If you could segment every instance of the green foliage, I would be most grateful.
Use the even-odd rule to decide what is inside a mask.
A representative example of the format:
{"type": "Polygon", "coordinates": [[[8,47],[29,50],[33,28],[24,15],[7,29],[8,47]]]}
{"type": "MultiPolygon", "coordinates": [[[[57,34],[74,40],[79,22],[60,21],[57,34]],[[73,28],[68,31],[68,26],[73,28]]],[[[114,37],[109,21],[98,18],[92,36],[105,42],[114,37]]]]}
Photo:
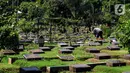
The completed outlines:
{"type": "Polygon", "coordinates": [[[124,15],[119,18],[119,22],[117,26],[116,24],[117,28],[115,29],[115,33],[114,31],[112,35],[115,35],[115,38],[116,36],[124,47],[128,47],[128,51],[130,54],[130,44],[129,46],[130,40],[130,29],[129,31],[130,27],[130,21],[129,17],[130,19],[130,14],[129,9],[130,5],[128,3],[126,6],[126,11],[125,15],[124,15]]]}
{"type": "Polygon", "coordinates": [[[104,38],[106,38],[110,36],[112,32],[112,29],[109,27],[105,25],[102,25],[101,28],[102,29],[104,38]]]}
{"type": "Polygon", "coordinates": [[[0,43],[0,49],[16,49],[18,45],[19,40],[18,42],[19,39],[18,38],[18,33],[15,31],[14,31],[12,27],[8,26],[2,26],[4,27],[0,27],[0,40],[1,38],[0,43]]]}
{"type": "Polygon", "coordinates": [[[129,66],[117,67],[113,67],[101,66],[96,66],[94,69],[94,73],[121,73],[127,71],[129,71],[129,66]]]}

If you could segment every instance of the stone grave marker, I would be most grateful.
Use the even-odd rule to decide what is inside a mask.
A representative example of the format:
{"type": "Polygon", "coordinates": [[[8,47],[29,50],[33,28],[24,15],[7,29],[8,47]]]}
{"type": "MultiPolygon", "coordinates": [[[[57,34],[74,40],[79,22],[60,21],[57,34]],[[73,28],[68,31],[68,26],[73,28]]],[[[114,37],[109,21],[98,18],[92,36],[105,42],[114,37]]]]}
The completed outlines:
{"type": "Polygon", "coordinates": [[[72,44],[71,46],[75,48],[80,46],[80,44],[72,44]]]}
{"type": "Polygon", "coordinates": [[[21,67],[19,70],[20,73],[41,73],[43,72],[36,67],[21,67]]]}
{"type": "Polygon", "coordinates": [[[75,48],[71,46],[67,46],[62,48],[65,49],[74,50],[75,48]]]}
{"type": "Polygon", "coordinates": [[[100,50],[93,48],[89,48],[91,49],[86,49],[86,52],[93,53],[100,53],[100,50]]]}
{"type": "Polygon", "coordinates": [[[65,61],[73,61],[74,60],[74,56],[72,55],[57,55],[60,60],[65,61]]]}
{"type": "Polygon", "coordinates": [[[85,43],[83,41],[79,41],[77,42],[76,43],[81,45],[85,43]]]}
{"type": "Polygon", "coordinates": [[[40,54],[44,53],[44,51],[40,49],[33,49],[35,50],[31,50],[29,51],[33,54],[40,54]]]}
{"type": "Polygon", "coordinates": [[[69,66],[49,66],[51,67],[47,67],[47,73],[59,73],[61,71],[69,71],[69,66]]]}
{"type": "Polygon", "coordinates": [[[85,64],[75,64],[77,65],[73,65],[69,66],[69,69],[71,73],[79,73],[84,72],[91,71],[91,67],[89,65],[85,64]]]}
{"type": "Polygon", "coordinates": [[[68,49],[60,49],[59,52],[61,54],[69,54],[73,53],[73,51],[68,49]]]}
{"type": "Polygon", "coordinates": [[[126,66],[126,63],[122,61],[118,60],[108,60],[106,64],[106,65],[111,67],[120,66],[126,66]]]}
{"type": "Polygon", "coordinates": [[[38,48],[44,51],[51,51],[51,48],[49,47],[40,47],[38,48]]]}
{"type": "Polygon", "coordinates": [[[97,42],[88,42],[88,45],[91,46],[100,46],[101,44],[97,42]]]}
{"type": "Polygon", "coordinates": [[[105,53],[99,53],[94,55],[96,59],[110,59],[111,57],[109,54],[105,53]]]}
{"type": "Polygon", "coordinates": [[[120,47],[119,47],[115,45],[110,45],[112,46],[108,46],[107,49],[110,50],[120,50],[120,47]]]}
{"type": "Polygon", "coordinates": [[[63,43],[58,43],[59,47],[64,47],[69,46],[67,45],[69,44],[65,43],[61,42],[63,43]]]}
{"type": "Polygon", "coordinates": [[[1,54],[6,55],[12,55],[16,54],[15,51],[11,50],[3,50],[2,49],[1,54]]]}
{"type": "Polygon", "coordinates": [[[41,35],[38,39],[38,41],[39,47],[43,47],[44,45],[44,37],[42,36],[41,35]]]}
{"type": "Polygon", "coordinates": [[[24,55],[23,55],[26,60],[41,60],[42,58],[40,55],[36,54],[26,54],[24,55]]]}

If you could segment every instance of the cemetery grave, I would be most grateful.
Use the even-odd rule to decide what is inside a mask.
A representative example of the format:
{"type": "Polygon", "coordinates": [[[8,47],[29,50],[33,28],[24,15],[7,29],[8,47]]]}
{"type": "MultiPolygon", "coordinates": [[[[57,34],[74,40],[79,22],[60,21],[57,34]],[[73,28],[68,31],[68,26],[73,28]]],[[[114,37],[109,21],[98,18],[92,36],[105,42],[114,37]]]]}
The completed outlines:
{"type": "Polygon", "coordinates": [[[65,46],[67,47],[61,47],[64,49],[74,50],[76,48],[69,46],[65,46]]]}
{"type": "Polygon", "coordinates": [[[61,47],[65,47],[69,45],[66,43],[59,43],[57,44],[61,47]]]}
{"type": "Polygon", "coordinates": [[[36,67],[22,67],[24,68],[20,68],[20,72],[18,73],[41,73],[43,72],[36,67]]]}
{"type": "Polygon", "coordinates": [[[101,46],[101,44],[97,42],[88,42],[88,45],[91,46],[101,46]]]}
{"type": "Polygon", "coordinates": [[[60,49],[59,52],[61,54],[69,54],[73,53],[73,51],[68,49],[60,49]]]}
{"type": "Polygon", "coordinates": [[[29,51],[33,54],[41,54],[45,52],[41,49],[33,49],[35,50],[31,50],[29,51]]]}
{"type": "Polygon", "coordinates": [[[100,50],[93,48],[89,48],[91,49],[86,49],[86,52],[93,53],[100,53],[100,50]]]}
{"type": "Polygon", "coordinates": [[[11,50],[1,50],[1,54],[6,55],[12,55],[16,54],[15,51],[11,50]]]}
{"type": "Polygon", "coordinates": [[[126,63],[120,60],[108,60],[106,64],[108,64],[106,65],[112,67],[119,66],[126,66],[126,63]]]}
{"type": "Polygon", "coordinates": [[[120,50],[120,47],[115,45],[110,45],[112,46],[108,46],[107,49],[110,50],[120,50]]]}
{"type": "Polygon", "coordinates": [[[69,66],[49,66],[51,67],[47,67],[47,73],[58,73],[62,71],[69,71],[69,66]]]}
{"type": "Polygon", "coordinates": [[[49,47],[40,47],[38,48],[44,51],[51,51],[51,48],[49,47]]]}
{"type": "Polygon", "coordinates": [[[74,56],[72,55],[56,55],[58,56],[60,60],[65,61],[73,61],[74,60],[74,56]]]}
{"type": "Polygon", "coordinates": [[[75,64],[77,65],[73,65],[69,66],[70,73],[71,72],[73,73],[77,73],[80,72],[78,73],[83,72],[91,71],[91,67],[89,65],[85,64],[75,64]]]}
{"type": "Polygon", "coordinates": [[[94,54],[95,58],[98,59],[110,59],[111,57],[109,54],[105,53],[97,53],[99,54],[94,54]]]}
{"type": "Polygon", "coordinates": [[[36,54],[26,54],[24,55],[23,55],[26,60],[41,60],[42,58],[40,55],[36,54]]]}

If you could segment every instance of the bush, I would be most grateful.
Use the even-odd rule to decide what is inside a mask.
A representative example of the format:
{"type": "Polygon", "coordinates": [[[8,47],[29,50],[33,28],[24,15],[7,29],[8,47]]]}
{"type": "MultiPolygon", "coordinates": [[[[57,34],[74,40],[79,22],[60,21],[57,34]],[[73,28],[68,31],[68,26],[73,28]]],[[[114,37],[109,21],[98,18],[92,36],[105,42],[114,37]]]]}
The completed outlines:
{"type": "Polygon", "coordinates": [[[107,25],[102,25],[101,28],[103,32],[104,38],[106,38],[110,36],[112,32],[111,28],[106,26],[107,25]]]}
{"type": "Polygon", "coordinates": [[[19,43],[18,39],[19,41],[18,36],[18,35],[17,31],[14,31],[13,28],[5,25],[6,26],[0,27],[0,49],[16,49],[18,45],[18,41],[19,43]]]}

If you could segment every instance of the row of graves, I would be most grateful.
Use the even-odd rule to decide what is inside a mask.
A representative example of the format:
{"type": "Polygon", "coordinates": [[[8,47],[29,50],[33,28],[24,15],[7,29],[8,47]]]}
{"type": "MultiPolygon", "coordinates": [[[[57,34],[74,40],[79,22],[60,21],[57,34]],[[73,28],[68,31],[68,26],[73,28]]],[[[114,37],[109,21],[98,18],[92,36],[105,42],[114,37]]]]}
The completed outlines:
{"type": "MultiPolygon", "coordinates": [[[[93,63],[87,64],[76,64],[68,66],[67,65],[65,66],[57,66],[43,67],[40,69],[39,69],[36,67],[28,67],[20,68],[20,73],[26,73],[24,72],[31,73],[40,73],[44,72],[51,73],[59,73],[61,71],[70,71],[70,73],[82,73],[90,71],[92,71],[93,68],[98,65],[104,65],[112,67],[117,67],[124,66],[128,65],[123,61],[118,59],[110,59],[112,58],[111,55],[110,55],[106,53],[100,53],[101,50],[93,48],[88,48],[90,49],[86,49],[86,52],[92,53],[94,54],[94,58],[97,59],[101,60],[104,59],[108,59],[108,61],[106,62],[93,63]]],[[[72,45],[68,45],[67,43],[62,42],[58,43],[58,46],[62,48],[60,50],[59,48],[59,53],[62,54],[67,54],[63,56],[64,55],[57,55],[57,57],[63,61],[72,61],[74,60],[74,56],[72,55],[73,51],[77,48],[75,47],[79,47],[85,45],[82,41],[81,41],[77,42],[78,43],[72,45]]],[[[120,43],[116,42],[115,43],[115,38],[113,43],[113,38],[111,38],[110,41],[111,45],[105,48],[108,50],[112,50],[110,51],[116,50],[120,50],[120,46],[117,45],[120,43]]],[[[89,44],[86,45],[90,46],[100,46],[104,43],[108,43],[107,42],[103,40],[104,41],[91,41],[87,43],[89,44]]],[[[126,55],[122,58],[127,59],[129,59],[130,57],[130,55],[126,55]]],[[[121,72],[124,73],[130,73],[130,72],[121,72]]],[[[42,49],[42,48],[46,48],[44,47],[38,47],[42,49]]]]}
{"type": "MultiPolygon", "coordinates": [[[[109,45],[105,48],[100,50],[95,48],[87,48],[83,51],[86,51],[88,53],[92,53],[94,55],[94,59],[103,60],[101,59],[105,60],[103,59],[108,59],[108,61],[104,62],[100,62],[84,64],[78,64],[62,66],[45,66],[39,69],[40,68],[34,67],[21,67],[19,70],[20,73],[40,73],[44,72],[49,73],[59,73],[61,71],[70,71],[70,73],[83,73],[88,71],[92,72],[94,67],[98,65],[104,65],[112,67],[116,67],[125,66],[127,65],[127,63],[119,59],[112,59],[112,56],[107,53],[103,53],[100,51],[105,49],[108,50],[114,51],[112,50],[120,50],[121,46],[119,46],[119,44],[116,38],[112,37],[111,36],[109,42],[104,40],[100,40],[94,41],[89,38],[89,42],[86,44],[84,40],[85,39],[81,39],[77,41],[75,41],[77,42],[73,44],[69,44],[65,42],[57,42],[59,48],[60,46],[60,49],[58,51],[59,55],[57,55],[58,59],[60,59],[62,61],[73,61],[75,58],[74,54],[73,56],[73,51],[77,49],[77,47],[84,46],[90,46],[94,47],[97,46],[101,46],[105,43],[109,43],[112,45],[109,45]]],[[[39,47],[40,48],[36,49],[29,50],[30,54],[25,54],[23,55],[24,59],[29,60],[27,61],[34,60],[41,60],[44,58],[39,55],[45,53],[46,51],[50,51],[56,46],[44,46],[44,40],[41,39],[37,41],[39,41],[39,47]]],[[[12,50],[4,50],[1,52],[5,55],[11,55],[16,54],[16,52],[12,50]]],[[[128,54],[127,54],[123,56],[123,59],[127,59],[128,61],[130,59],[130,55],[128,54]]],[[[24,46],[22,43],[20,46],[19,44],[19,48],[22,52],[24,50],[24,46]]],[[[16,61],[12,59],[13,60],[9,60],[12,62],[16,61]]],[[[124,73],[130,73],[130,72],[121,72],[124,73]]],[[[11,62],[10,64],[12,64],[11,62]]]]}

